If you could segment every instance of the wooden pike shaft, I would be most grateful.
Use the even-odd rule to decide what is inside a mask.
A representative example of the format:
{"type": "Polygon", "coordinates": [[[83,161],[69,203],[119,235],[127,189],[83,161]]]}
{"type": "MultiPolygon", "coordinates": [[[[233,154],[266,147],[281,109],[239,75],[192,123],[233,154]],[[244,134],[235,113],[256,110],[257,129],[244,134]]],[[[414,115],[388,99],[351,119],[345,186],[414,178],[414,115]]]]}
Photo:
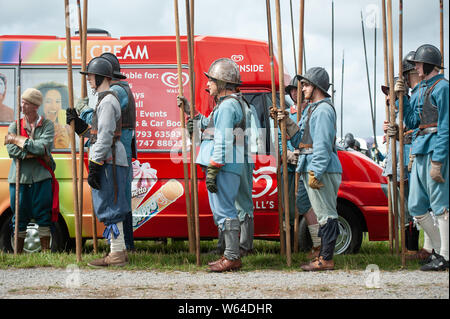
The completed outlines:
{"type": "MultiPolygon", "coordinates": [[[[385,86],[389,86],[389,75],[388,54],[387,41],[386,18],[386,5],[385,0],[381,0],[382,10],[383,37],[384,66],[384,82],[385,86]]],[[[393,241],[392,218],[392,195],[391,190],[392,178],[388,176],[388,217],[389,239],[389,243],[391,254],[393,251],[393,241]]],[[[389,106],[387,102],[387,96],[385,99],[385,118],[388,122],[390,118],[389,106]]],[[[386,135],[386,148],[389,149],[389,139],[386,135]]]]}
{"type": "MultiPolygon", "coordinates": [[[[193,229],[193,222],[191,208],[191,201],[189,179],[188,164],[187,160],[186,131],[186,127],[184,110],[183,106],[180,110],[180,117],[182,132],[182,145],[183,167],[184,174],[185,194],[187,217],[189,248],[190,253],[195,253],[195,245],[193,229]]],[[[179,23],[178,0],[174,0],[175,20],[176,42],[177,65],[178,75],[178,81],[179,95],[183,97],[182,65],[181,67],[181,51],[179,23]]]]}
{"type": "MultiPolygon", "coordinates": [[[[299,70],[303,70],[303,61],[304,39],[304,0],[300,0],[299,35],[299,51],[298,60],[299,70]]],[[[298,81],[297,86],[297,123],[299,123],[302,110],[303,99],[302,90],[302,86],[301,81],[298,81]]],[[[299,218],[298,207],[295,207],[294,237],[294,252],[296,253],[298,252],[299,224],[299,218]]],[[[295,174],[295,196],[297,196],[298,190],[298,186],[300,174],[297,171],[295,174]]]]}
{"type": "MultiPolygon", "coordinates": [[[[400,198],[400,214],[401,254],[401,258],[402,266],[405,267],[406,266],[405,243],[405,232],[403,231],[405,223],[405,208],[404,206],[405,202],[404,193],[405,195],[404,186],[404,163],[403,159],[404,153],[404,148],[403,137],[404,133],[403,116],[403,109],[404,103],[403,96],[399,96],[399,155],[400,177],[400,192],[399,196],[400,198]]],[[[402,65],[403,49],[403,0],[399,0],[399,79],[403,79],[403,69],[402,65]]]]}
{"type": "MultiPolygon", "coordinates": [[[[271,17],[270,0],[266,0],[266,14],[267,18],[268,40],[269,55],[270,61],[271,81],[272,103],[272,107],[277,107],[276,102],[276,92],[275,77],[274,66],[273,43],[271,17]]],[[[285,243],[285,236],[283,228],[283,215],[281,202],[282,200],[280,191],[277,192],[278,200],[279,229],[280,233],[280,249],[281,255],[285,255],[286,251],[285,243]]],[[[277,181],[281,181],[280,159],[279,146],[278,128],[278,124],[277,120],[274,120],[274,140],[275,152],[277,160],[276,164],[277,166],[277,181]]]]}
{"type": "MultiPolygon", "coordinates": [[[[79,211],[79,225],[82,230],[83,218],[83,193],[84,171],[84,140],[83,136],[79,136],[79,150],[80,154],[79,157],[79,173],[80,175],[78,181],[78,193],[79,199],[78,197],[79,211]]],[[[85,71],[85,64],[83,70],[83,55],[85,55],[84,42],[84,29],[82,21],[81,7],[80,0],[77,0],[78,15],[79,33],[80,44],[82,59],[82,71],[85,71]]],[[[87,95],[86,80],[86,76],[82,74],[81,79],[81,96],[82,98],[87,95]]]]}
{"type": "MultiPolygon", "coordinates": [[[[286,241],[286,248],[287,266],[290,267],[291,265],[291,248],[290,235],[289,212],[289,198],[288,189],[287,148],[286,125],[286,121],[287,120],[283,119],[280,124],[282,139],[282,158],[283,170],[286,174],[283,174],[283,195],[284,199],[285,219],[286,241]]],[[[284,72],[282,38],[281,24],[280,7],[280,0],[275,0],[276,8],[277,35],[278,51],[279,73],[279,77],[280,107],[282,112],[286,111],[285,110],[284,87],[284,72]]]]}
{"type": "MultiPolygon", "coordinates": [[[[388,0],[387,9],[387,17],[388,39],[389,70],[389,86],[391,89],[389,90],[390,94],[390,124],[394,126],[396,122],[395,105],[394,78],[393,40],[392,13],[392,0],[388,0]]],[[[398,229],[397,224],[398,220],[398,209],[397,176],[397,163],[396,142],[395,137],[391,139],[391,143],[392,169],[392,196],[393,218],[394,218],[393,222],[394,230],[395,234],[398,234],[398,229]]],[[[396,253],[398,253],[398,235],[395,235],[395,241],[396,253]]]]}
{"type": "MultiPolygon", "coordinates": [[[[72,172],[73,194],[73,200],[74,214],[76,237],[76,248],[77,262],[81,262],[81,251],[82,247],[81,242],[81,230],[79,220],[78,192],[77,185],[77,174],[75,140],[75,124],[73,120],[70,125],[71,125],[71,142],[72,164],[72,172]]],[[[70,24],[70,16],[68,0],[65,0],[65,14],[66,36],[67,64],[68,78],[69,100],[69,107],[74,109],[73,90],[72,65],[72,58],[70,24]]]]}
{"type": "MultiPolygon", "coordinates": [[[[19,228],[19,212],[20,180],[20,176],[21,160],[17,158],[15,161],[16,176],[15,187],[15,215],[14,238],[14,255],[17,255],[18,240],[19,228]]],[[[16,127],[16,132],[19,136],[21,129],[21,123],[20,119],[21,107],[21,64],[22,60],[21,53],[21,44],[19,44],[19,57],[18,78],[17,95],[17,99],[16,120],[17,118],[16,127]]]]}
{"type": "MultiPolygon", "coordinates": [[[[197,266],[201,266],[200,253],[200,232],[198,202],[198,192],[197,173],[196,160],[195,162],[196,145],[195,134],[192,134],[191,139],[191,149],[190,153],[191,165],[191,180],[192,198],[194,209],[195,242],[196,250],[196,258],[197,266]]],[[[187,35],[188,47],[189,72],[190,82],[189,80],[191,100],[190,107],[190,117],[194,119],[195,111],[195,93],[194,86],[195,82],[194,65],[194,37],[193,33],[194,27],[193,23],[194,9],[190,7],[190,0],[185,0],[186,8],[187,35]]]]}

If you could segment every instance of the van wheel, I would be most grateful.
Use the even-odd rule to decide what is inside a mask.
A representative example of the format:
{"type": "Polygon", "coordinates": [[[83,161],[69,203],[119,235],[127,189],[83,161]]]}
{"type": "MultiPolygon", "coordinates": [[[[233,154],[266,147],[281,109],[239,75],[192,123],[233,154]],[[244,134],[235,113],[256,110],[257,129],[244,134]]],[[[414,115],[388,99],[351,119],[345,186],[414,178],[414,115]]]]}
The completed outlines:
{"type": "MultiPolygon", "coordinates": [[[[339,227],[340,234],[337,239],[335,249],[335,254],[337,255],[342,254],[357,253],[361,247],[362,241],[362,229],[358,219],[352,208],[344,204],[338,204],[337,206],[339,227]]],[[[299,250],[303,252],[307,252],[311,250],[312,246],[312,242],[306,222],[305,218],[302,218],[299,225],[299,250]]]]}
{"type": "MultiPolygon", "coordinates": [[[[0,251],[14,253],[14,226],[12,219],[13,214],[10,212],[5,212],[2,217],[3,221],[0,226],[0,251]]],[[[66,246],[68,238],[66,227],[63,219],[60,215],[58,221],[51,226],[50,248],[52,252],[56,252],[63,251],[66,246]]],[[[24,245],[24,252],[29,253],[33,253],[42,251],[38,232],[38,225],[34,223],[29,223],[27,227],[27,234],[24,245]]]]}

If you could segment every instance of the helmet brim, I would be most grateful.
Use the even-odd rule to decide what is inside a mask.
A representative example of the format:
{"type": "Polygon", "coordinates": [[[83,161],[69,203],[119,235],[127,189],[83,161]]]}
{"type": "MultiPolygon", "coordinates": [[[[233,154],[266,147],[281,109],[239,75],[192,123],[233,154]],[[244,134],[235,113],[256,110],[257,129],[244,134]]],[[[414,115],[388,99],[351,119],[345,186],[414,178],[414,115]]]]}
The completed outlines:
{"type": "MultiPolygon", "coordinates": [[[[301,75],[297,75],[297,79],[301,82],[308,82],[315,86],[316,87],[324,93],[325,97],[331,97],[331,96],[325,89],[318,85],[313,81],[301,75]]],[[[331,86],[332,84],[330,83],[329,85],[331,86]]]]}

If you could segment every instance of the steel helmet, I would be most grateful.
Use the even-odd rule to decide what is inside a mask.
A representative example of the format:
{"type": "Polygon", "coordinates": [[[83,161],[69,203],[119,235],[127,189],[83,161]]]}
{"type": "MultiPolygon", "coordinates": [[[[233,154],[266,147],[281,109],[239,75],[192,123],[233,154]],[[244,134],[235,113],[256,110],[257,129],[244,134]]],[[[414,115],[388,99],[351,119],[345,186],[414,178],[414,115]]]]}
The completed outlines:
{"type": "Polygon", "coordinates": [[[297,75],[293,77],[290,82],[285,88],[285,93],[289,95],[290,95],[290,90],[294,88],[297,89],[298,87],[298,80],[297,76],[299,75],[297,75]]]}
{"type": "Polygon", "coordinates": [[[100,57],[107,59],[112,65],[113,69],[113,74],[115,79],[126,79],[126,76],[121,73],[120,70],[120,64],[118,58],[113,54],[109,52],[102,53],[100,57]]]}
{"type": "Polygon", "coordinates": [[[310,83],[319,89],[324,93],[326,97],[330,97],[331,96],[327,92],[331,84],[330,84],[329,80],[329,76],[327,72],[324,68],[320,67],[313,67],[308,70],[304,76],[302,75],[297,75],[297,77],[301,82],[305,82],[305,81],[310,83]]]}
{"type": "Polygon", "coordinates": [[[424,44],[417,49],[413,58],[409,59],[408,61],[415,63],[416,62],[420,62],[430,64],[435,66],[441,69],[444,69],[441,65],[441,55],[440,50],[436,47],[432,45],[428,44],[424,44]]]}
{"type": "Polygon", "coordinates": [[[355,144],[355,139],[352,133],[347,133],[344,138],[344,147],[347,148],[353,148],[355,144]]]}
{"type": "Polygon", "coordinates": [[[414,59],[415,53],[415,51],[410,51],[404,58],[402,62],[403,75],[408,72],[415,69],[414,65],[415,64],[411,62],[411,59],[414,59]]]}
{"type": "Polygon", "coordinates": [[[85,75],[92,74],[112,78],[114,78],[113,70],[113,66],[112,65],[106,58],[102,57],[94,57],[89,63],[85,72],[81,71],[80,72],[80,73],[85,75]]]}
{"type": "MultiPolygon", "coordinates": [[[[390,94],[390,90],[389,83],[387,86],[383,85],[381,87],[382,92],[387,96],[391,95],[390,94]]],[[[394,86],[395,84],[399,78],[400,77],[394,77],[394,86]]]]}
{"type": "Polygon", "coordinates": [[[239,67],[234,61],[228,58],[221,58],[214,61],[211,65],[209,69],[208,73],[204,73],[208,78],[213,80],[220,81],[237,86],[242,84],[240,76],[239,67]]]}

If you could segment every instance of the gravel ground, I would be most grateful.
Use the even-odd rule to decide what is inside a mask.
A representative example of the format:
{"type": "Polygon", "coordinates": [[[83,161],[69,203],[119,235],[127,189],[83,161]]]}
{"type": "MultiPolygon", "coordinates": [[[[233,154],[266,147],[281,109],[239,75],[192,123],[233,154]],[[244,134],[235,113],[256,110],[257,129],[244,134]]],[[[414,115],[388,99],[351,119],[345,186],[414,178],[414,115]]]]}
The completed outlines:
{"type": "Polygon", "coordinates": [[[353,299],[449,299],[449,272],[396,271],[392,272],[337,271],[314,273],[298,271],[261,271],[224,273],[220,274],[205,272],[190,272],[122,271],[115,269],[80,269],[67,267],[67,269],[43,268],[0,270],[0,299],[63,299],[134,298],[145,299],[149,298],[170,299],[220,299],[224,298],[241,299],[353,299]]]}

